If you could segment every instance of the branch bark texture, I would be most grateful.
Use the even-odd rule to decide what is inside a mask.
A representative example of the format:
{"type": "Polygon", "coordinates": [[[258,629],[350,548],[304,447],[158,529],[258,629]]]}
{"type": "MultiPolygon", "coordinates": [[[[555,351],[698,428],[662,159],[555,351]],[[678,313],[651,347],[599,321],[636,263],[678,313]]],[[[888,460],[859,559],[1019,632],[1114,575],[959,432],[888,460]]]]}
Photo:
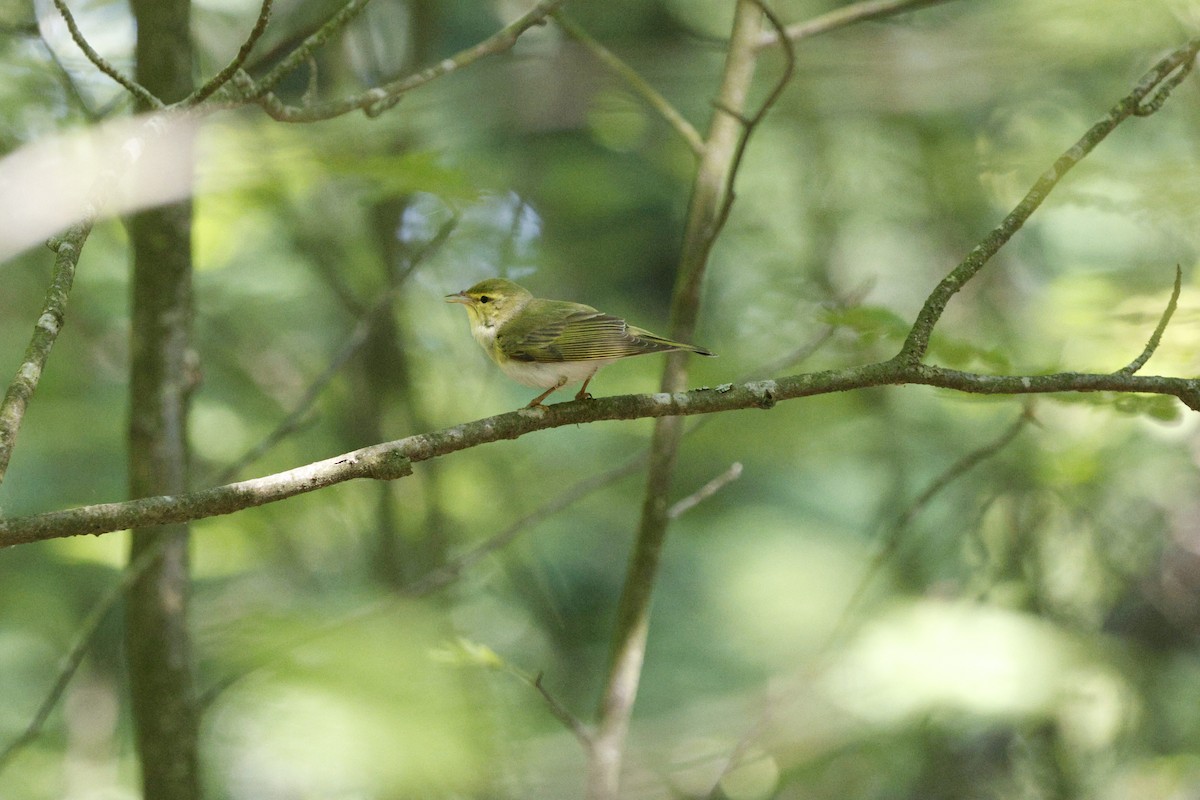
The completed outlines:
{"type": "MultiPolygon", "coordinates": [[[[638,532],[618,609],[609,671],[598,711],[596,730],[589,751],[587,797],[591,800],[609,800],[618,796],[623,750],[644,661],[651,602],[669,522],[669,497],[684,425],[681,416],[660,417],[651,438],[649,466],[638,532]]],[[[730,44],[714,114],[694,180],[672,308],[672,336],[681,341],[692,341],[698,315],[701,286],[710,252],[725,218],[742,137],[749,134],[742,123],[757,60],[754,45],[761,26],[762,8],[749,0],[740,0],[736,8],[730,44]]],[[[681,392],[687,385],[686,353],[669,355],[660,388],[666,393],[681,392]]]]}
{"type": "Polygon", "coordinates": [[[2,482],[8,466],[24,414],[39,382],[51,351],[65,320],[66,308],[81,250],[90,233],[94,218],[90,216],[74,226],[60,239],[52,243],[57,255],[42,311],[37,321],[23,360],[0,405],[0,482],[2,482]]]}
{"type": "Polygon", "coordinates": [[[596,422],[718,413],[746,409],[769,409],[787,400],[866,388],[906,384],[918,384],[975,394],[1008,395],[1103,392],[1156,394],[1177,397],[1192,410],[1200,411],[1200,379],[1114,373],[1062,373],[1020,376],[981,375],[927,365],[908,366],[894,359],[873,364],[744,383],[704,387],[685,392],[618,396],[566,402],[539,409],[523,409],[360,449],[279,473],[203,490],[80,507],[17,518],[0,518],[0,547],[81,535],[97,535],[126,529],[191,521],[232,513],[359,478],[390,480],[408,475],[413,464],[497,441],[510,440],[538,431],[596,422]]]}
{"type": "MultiPolygon", "coordinates": [[[[129,489],[133,498],[185,491],[187,484],[187,427],[188,401],[195,368],[190,366],[192,306],[191,205],[188,201],[140,213],[127,221],[133,258],[132,270],[129,489]]],[[[130,561],[149,563],[127,594],[125,631],[134,723],[145,797],[149,800],[197,800],[201,796],[197,747],[199,722],[188,615],[190,587],[187,526],[177,525],[132,529],[130,561]]],[[[137,23],[136,57],[138,82],[165,102],[179,102],[192,92],[192,53],[189,28],[190,0],[133,0],[132,7],[137,23]]]]}

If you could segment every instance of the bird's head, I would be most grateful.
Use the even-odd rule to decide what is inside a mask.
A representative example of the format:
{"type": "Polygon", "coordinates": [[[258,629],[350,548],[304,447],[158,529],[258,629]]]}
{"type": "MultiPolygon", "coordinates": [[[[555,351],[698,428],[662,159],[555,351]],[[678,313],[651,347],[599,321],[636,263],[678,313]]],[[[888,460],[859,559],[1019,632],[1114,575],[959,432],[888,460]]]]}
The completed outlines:
{"type": "Polygon", "coordinates": [[[463,291],[445,296],[446,302],[464,304],[473,327],[499,328],[514,317],[532,298],[531,293],[517,284],[501,278],[493,278],[482,281],[463,291]]]}

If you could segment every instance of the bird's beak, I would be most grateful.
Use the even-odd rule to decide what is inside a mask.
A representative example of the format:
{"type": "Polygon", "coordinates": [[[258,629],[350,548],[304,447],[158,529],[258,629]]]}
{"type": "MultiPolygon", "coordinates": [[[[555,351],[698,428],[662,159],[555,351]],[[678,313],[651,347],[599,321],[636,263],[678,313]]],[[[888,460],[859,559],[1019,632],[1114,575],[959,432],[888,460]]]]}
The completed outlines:
{"type": "Polygon", "coordinates": [[[446,303],[458,303],[468,305],[472,302],[471,298],[467,295],[465,291],[447,295],[444,298],[446,303]]]}

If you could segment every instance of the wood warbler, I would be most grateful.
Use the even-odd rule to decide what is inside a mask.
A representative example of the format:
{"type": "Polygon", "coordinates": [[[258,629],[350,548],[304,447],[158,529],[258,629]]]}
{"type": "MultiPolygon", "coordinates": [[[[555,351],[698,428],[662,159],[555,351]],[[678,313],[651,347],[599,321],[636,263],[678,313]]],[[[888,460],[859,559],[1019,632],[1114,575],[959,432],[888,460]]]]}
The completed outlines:
{"type": "Polygon", "coordinates": [[[525,407],[539,407],[547,396],[566,385],[583,381],[575,400],[588,399],[587,385],[599,369],[619,359],[638,355],[682,350],[713,357],[711,351],[692,345],[668,340],[583,304],[538,298],[516,283],[499,278],[482,281],[463,291],[445,297],[446,301],[465,305],[474,338],[506,375],[524,385],[544,390],[525,407]]]}

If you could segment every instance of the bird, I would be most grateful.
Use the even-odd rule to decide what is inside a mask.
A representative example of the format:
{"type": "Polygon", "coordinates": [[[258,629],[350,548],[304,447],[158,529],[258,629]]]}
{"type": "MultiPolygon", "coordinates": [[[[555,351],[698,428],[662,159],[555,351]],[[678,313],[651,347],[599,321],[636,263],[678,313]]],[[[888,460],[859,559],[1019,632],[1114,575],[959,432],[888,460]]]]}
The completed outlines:
{"type": "Polygon", "coordinates": [[[576,400],[591,399],[586,387],[599,369],[623,358],[644,354],[683,351],[711,357],[716,355],[704,348],[664,338],[590,306],[573,302],[539,298],[518,284],[503,278],[489,278],[459,292],[445,296],[446,302],[465,306],[474,339],[508,377],[526,386],[545,390],[524,407],[529,408],[543,407],[543,400],[558,389],[582,381],[576,400]]]}

